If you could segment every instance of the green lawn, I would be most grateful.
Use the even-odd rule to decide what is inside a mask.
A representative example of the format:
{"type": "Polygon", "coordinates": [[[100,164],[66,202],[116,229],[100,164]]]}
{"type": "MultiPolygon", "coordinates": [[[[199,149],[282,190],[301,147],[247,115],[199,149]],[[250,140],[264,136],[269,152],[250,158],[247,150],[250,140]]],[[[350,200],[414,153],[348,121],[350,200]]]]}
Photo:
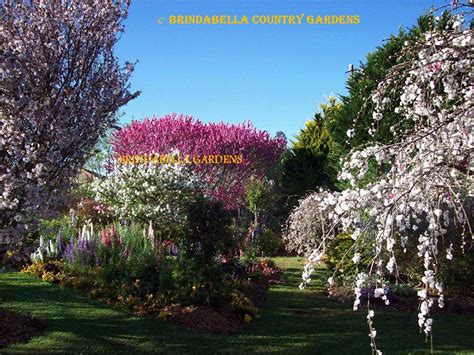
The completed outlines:
{"type": "MultiPolygon", "coordinates": [[[[162,352],[213,353],[218,352],[227,353],[272,352],[326,354],[370,354],[368,331],[364,312],[353,312],[350,307],[329,300],[318,284],[302,291],[297,288],[301,274],[302,258],[276,258],[278,265],[284,269],[284,284],[272,287],[265,302],[261,308],[261,318],[254,321],[241,333],[227,337],[200,334],[187,329],[175,327],[163,321],[133,316],[128,312],[106,306],[78,295],[73,291],[56,287],[20,273],[0,273],[0,306],[12,311],[32,314],[48,321],[49,327],[44,335],[31,339],[28,343],[13,345],[0,353],[34,353],[57,352],[92,353],[100,352],[115,353],[153,353],[162,352]]],[[[402,314],[387,312],[378,312],[375,317],[379,345],[385,353],[428,353],[429,345],[424,342],[424,336],[419,333],[415,314],[402,314]]],[[[459,315],[436,315],[434,331],[435,350],[440,353],[451,353],[455,352],[474,353],[474,317],[459,315]]]]}

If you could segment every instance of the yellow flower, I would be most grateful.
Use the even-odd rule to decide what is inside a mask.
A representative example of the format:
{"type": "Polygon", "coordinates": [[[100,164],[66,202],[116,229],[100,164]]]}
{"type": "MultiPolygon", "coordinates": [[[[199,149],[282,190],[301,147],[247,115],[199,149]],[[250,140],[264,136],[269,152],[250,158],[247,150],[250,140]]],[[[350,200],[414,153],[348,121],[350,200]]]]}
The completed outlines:
{"type": "Polygon", "coordinates": [[[42,280],[47,282],[51,282],[55,281],[55,275],[51,272],[44,272],[42,276],[42,280]]]}
{"type": "Polygon", "coordinates": [[[246,323],[250,323],[252,319],[252,318],[249,314],[245,314],[244,318],[244,322],[246,323]]]}
{"type": "Polygon", "coordinates": [[[167,315],[167,312],[163,310],[162,309],[159,313],[158,318],[161,319],[166,319],[167,315]]]}

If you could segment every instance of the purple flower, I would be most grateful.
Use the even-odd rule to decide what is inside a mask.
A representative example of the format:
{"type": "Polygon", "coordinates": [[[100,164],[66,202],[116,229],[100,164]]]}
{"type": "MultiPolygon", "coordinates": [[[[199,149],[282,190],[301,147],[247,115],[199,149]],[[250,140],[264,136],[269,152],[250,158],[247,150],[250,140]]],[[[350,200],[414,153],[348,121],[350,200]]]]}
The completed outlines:
{"type": "Polygon", "coordinates": [[[173,243],[172,247],[171,245],[171,252],[173,256],[177,256],[179,252],[179,250],[176,244],[173,243]]]}
{"type": "Polygon", "coordinates": [[[97,242],[95,237],[91,240],[80,237],[78,240],[78,254],[80,257],[81,263],[84,265],[92,265],[95,263],[97,242]]]}
{"type": "Polygon", "coordinates": [[[71,238],[65,249],[64,255],[68,262],[74,264],[76,260],[76,249],[75,242],[74,238],[71,238]]]}
{"type": "Polygon", "coordinates": [[[68,244],[65,249],[64,254],[65,259],[71,264],[78,263],[82,265],[99,266],[100,262],[98,254],[98,247],[99,245],[98,236],[92,235],[90,239],[86,239],[80,231],[76,241],[75,238],[71,238],[70,242],[68,244]]]}

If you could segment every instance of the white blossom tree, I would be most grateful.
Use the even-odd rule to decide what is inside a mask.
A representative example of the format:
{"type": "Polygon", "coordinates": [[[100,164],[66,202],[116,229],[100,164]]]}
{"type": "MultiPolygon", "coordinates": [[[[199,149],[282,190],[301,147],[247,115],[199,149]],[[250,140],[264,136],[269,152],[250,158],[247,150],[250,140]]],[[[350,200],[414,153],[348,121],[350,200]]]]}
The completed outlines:
{"type": "Polygon", "coordinates": [[[94,180],[92,188],[98,201],[105,204],[110,211],[118,218],[130,222],[137,222],[145,225],[149,224],[148,238],[162,250],[161,240],[176,238],[188,223],[187,207],[193,200],[196,195],[202,193],[203,187],[198,176],[182,165],[176,164],[165,164],[159,165],[151,164],[117,164],[112,172],[105,177],[94,180]]]}
{"type": "Polygon", "coordinates": [[[150,164],[117,164],[112,172],[105,177],[96,179],[92,188],[98,201],[105,204],[116,217],[130,221],[147,223],[151,220],[161,227],[186,224],[186,204],[190,202],[195,194],[202,190],[202,185],[198,177],[183,165],[177,164],[150,164]]]}
{"type": "Polygon", "coordinates": [[[4,0],[0,8],[0,219],[0,234],[13,236],[33,226],[36,219],[49,216],[57,210],[75,175],[86,160],[88,154],[104,131],[114,123],[114,115],[118,108],[135,98],[139,93],[131,93],[128,82],[135,65],[127,63],[122,67],[113,53],[113,48],[123,30],[122,21],[127,15],[129,2],[120,0],[48,0],[4,0]]]}
{"type": "MultiPolygon", "coordinates": [[[[350,182],[350,188],[332,196],[317,194],[311,198],[319,200],[317,212],[313,213],[313,218],[319,218],[318,214],[326,215],[334,228],[329,228],[309,257],[303,276],[302,286],[309,282],[314,263],[322,259],[324,244],[332,237],[331,229],[336,228],[351,234],[354,241],[352,262],[359,263],[357,244],[369,236],[374,246],[372,261],[367,269],[360,272],[356,278],[354,310],[359,307],[362,287],[375,280],[376,286],[374,296],[388,302],[385,275],[395,275],[403,265],[398,265],[394,247],[398,244],[407,249],[410,236],[417,235],[417,252],[424,265],[424,275],[420,281],[423,286],[418,292],[420,303],[418,323],[427,336],[431,336],[433,320],[430,314],[433,305],[444,306],[443,286],[438,277],[439,265],[453,259],[452,244],[456,241],[464,245],[473,235],[474,164],[472,158],[474,150],[474,111],[473,113],[470,45],[472,38],[472,30],[462,30],[463,14],[453,17],[444,30],[429,31],[422,37],[406,43],[399,64],[390,69],[371,97],[376,107],[373,113],[373,125],[369,133],[374,134],[386,111],[393,110],[401,114],[401,122],[392,128],[396,138],[391,144],[373,144],[352,151],[344,162],[339,178],[350,182]],[[376,164],[388,172],[374,181],[364,182],[370,164],[376,164]]],[[[368,321],[373,352],[381,353],[375,343],[374,312],[368,303],[368,321]]],[[[349,137],[354,130],[348,130],[349,137]]]]}

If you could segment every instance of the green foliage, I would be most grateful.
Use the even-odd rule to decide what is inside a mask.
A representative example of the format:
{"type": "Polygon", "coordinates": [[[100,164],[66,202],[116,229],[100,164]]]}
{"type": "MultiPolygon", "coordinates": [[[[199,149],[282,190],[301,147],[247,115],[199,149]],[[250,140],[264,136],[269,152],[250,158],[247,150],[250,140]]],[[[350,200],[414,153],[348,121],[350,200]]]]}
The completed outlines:
{"type": "Polygon", "coordinates": [[[440,279],[445,287],[446,293],[451,296],[474,296],[474,282],[473,284],[474,276],[474,244],[472,241],[466,243],[464,252],[459,245],[455,246],[453,252],[454,256],[452,260],[448,260],[446,259],[441,263],[439,273],[440,279]]]}
{"type": "Polygon", "coordinates": [[[281,161],[282,169],[281,184],[284,192],[288,197],[288,202],[290,206],[293,206],[300,197],[310,191],[314,191],[321,184],[325,184],[327,180],[323,173],[323,164],[322,162],[325,157],[322,155],[315,155],[311,150],[303,148],[287,150],[284,154],[281,161]]]}
{"type": "Polygon", "coordinates": [[[242,316],[249,315],[253,316],[258,313],[258,309],[250,299],[242,292],[238,290],[235,290],[230,293],[231,303],[232,308],[242,316]]]}
{"type": "Polygon", "coordinates": [[[359,243],[355,245],[350,233],[341,233],[332,240],[327,247],[324,261],[330,274],[343,274],[348,280],[342,280],[343,282],[352,280],[356,275],[359,272],[365,271],[370,264],[372,259],[372,248],[370,243],[359,243]],[[354,248],[360,254],[361,258],[358,264],[354,263],[351,257],[353,254],[350,250],[354,248]]]}
{"type": "Polygon", "coordinates": [[[223,283],[224,275],[219,258],[222,255],[230,255],[235,248],[236,242],[230,231],[230,226],[232,219],[231,213],[224,209],[222,202],[209,200],[201,195],[197,195],[192,202],[187,205],[187,213],[188,218],[185,233],[173,239],[177,244],[179,252],[177,258],[165,262],[161,269],[161,274],[172,270],[172,277],[166,275],[162,283],[172,287],[170,288],[176,292],[176,297],[183,301],[195,304],[202,303],[210,304],[221,298],[224,293],[225,284],[223,283]]]}
{"type": "Polygon", "coordinates": [[[280,162],[281,168],[281,173],[279,181],[284,193],[289,197],[289,205],[292,206],[296,203],[298,199],[307,193],[315,190],[319,187],[334,188],[336,180],[340,155],[337,150],[338,146],[334,144],[329,128],[336,114],[341,108],[341,104],[337,102],[335,98],[331,97],[328,102],[320,105],[321,112],[316,113],[313,119],[306,122],[306,126],[300,132],[293,143],[291,148],[285,152],[280,162]]]}
{"type": "Polygon", "coordinates": [[[159,287],[159,275],[156,260],[156,254],[152,251],[143,251],[145,252],[131,254],[126,263],[118,262],[113,262],[105,266],[100,274],[101,279],[104,281],[104,284],[114,287],[118,290],[120,290],[119,294],[124,294],[122,285],[127,285],[126,293],[143,298],[147,294],[162,291],[159,287]]]}
{"type": "Polygon", "coordinates": [[[272,256],[276,254],[281,247],[282,242],[281,237],[281,231],[276,231],[272,228],[267,226],[263,226],[261,234],[254,240],[253,249],[255,255],[262,256],[272,256]]]}
{"type": "Polygon", "coordinates": [[[55,240],[58,234],[65,236],[71,235],[74,233],[74,229],[71,225],[70,221],[70,217],[67,215],[62,215],[54,219],[44,219],[40,221],[37,233],[39,240],[39,235],[43,236],[45,240],[55,240]]]}
{"type": "Polygon", "coordinates": [[[230,233],[231,213],[224,209],[223,204],[217,201],[212,201],[198,194],[192,203],[188,204],[187,209],[187,214],[188,218],[186,231],[181,239],[177,242],[182,254],[187,258],[200,260],[203,265],[211,261],[217,256],[229,252],[235,245],[235,241],[230,233]]]}
{"type": "MultiPolygon", "coordinates": [[[[93,199],[95,195],[93,188],[92,181],[81,172],[76,178],[74,188],[72,189],[70,194],[72,198],[77,200],[84,199],[93,199]]],[[[90,172],[84,168],[83,172],[90,172]]]]}
{"type": "Polygon", "coordinates": [[[393,284],[389,286],[393,294],[397,296],[409,298],[410,297],[416,297],[417,295],[417,290],[412,286],[408,284],[393,284]]]}
{"type": "Polygon", "coordinates": [[[250,212],[255,213],[260,212],[269,208],[274,198],[272,188],[273,190],[273,183],[265,179],[261,180],[256,179],[252,179],[246,186],[246,196],[247,206],[250,212]]]}
{"type": "MultiPolygon", "coordinates": [[[[236,239],[232,236],[230,228],[232,213],[224,209],[222,202],[217,202],[198,194],[191,197],[184,206],[183,215],[186,216],[179,231],[169,236],[168,240],[152,238],[153,229],[140,223],[130,223],[126,225],[115,224],[110,228],[101,229],[89,224],[83,228],[79,238],[75,238],[78,231],[73,229],[65,239],[70,241],[66,243],[64,272],[67,285],[73,281],[72,287],[78,287],[88,293],[94,291],[94,296],[113,297],[121,297],[120,301],[135,305],[136,300],[145,300],[150,294],[158,295],[161,303],[176,301],[192,304],[204,303],[209,304],[225,299],[231,289],[223,280],[227,277],[222,265],[221,256],[231,256],[236,250],[236,239]],[[165,255],[165,245],[171,249],[178,256],[165,255]],[[89,279],[94,272],[94,282],[89,279]]],[[[52,236],[60,230],[62,225],[69,225],[69,221],[64,219],[45,222],[45,230],[51,230],[48,235],[52,236]]],[[[49,275],[45,276],[54,281],[58,279],[49,275]]],[[[45,242],[48,246],[48,239],[55,239],[47,237],[45,242]]]]}
{"type": "Polygon", "coordinates": [[[177,299],[186,304],[201,304],[214,305],[222,301],[228,292],[228,285],[224,282],[225,278],[221,264],[218,260],[213,260],[204,265],[201,260],[195,258],[193,259],[178,258],[173,269],[173,290],[177,299]]]}
{"type": "MultiPolygon", "coordinates": [[[[252,254],[254,257],[259,256],[265,256],[274,255],[280,247],[281,241],[281,236],[280,227],[282,223],[282,216],[286,213],[282,213],[282,205],[278,202],[279,194],[276,186],[273,180],[269,180],[265,178],[261,180],[252,179],[246,187],[246,192],[247,208],[253,215],[253,221],[244,217],[244,223],[252,225],[251,229],[255,230],[254,236],[251,242],[247,247],[245,251],[246,254],[252,254]]],[[[248,244],[249,240],[244,243],[242,240],[242,244],[248,244]]]]}

